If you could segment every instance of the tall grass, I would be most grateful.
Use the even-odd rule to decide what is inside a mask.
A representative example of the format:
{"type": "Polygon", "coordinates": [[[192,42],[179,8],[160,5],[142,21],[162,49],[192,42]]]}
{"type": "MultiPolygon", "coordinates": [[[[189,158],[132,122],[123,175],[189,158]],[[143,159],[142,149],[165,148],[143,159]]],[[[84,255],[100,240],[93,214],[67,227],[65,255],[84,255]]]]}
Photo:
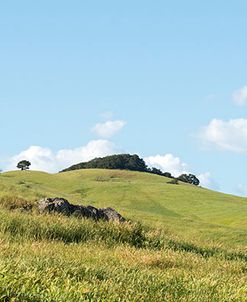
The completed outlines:
{"type": "Polygon", "coordinates": [[[239,260],[247,262],[247,254],[243,251],[231,251],[221,248],[213,246],[202,246],[189,242],[178,240],[166,235],[164,232],[148,228],[139,223],[128,223],[120,224],[112,222],[112,223],[102,221],[96,222],[89,219],[80,219],[73,217],[65,217],[61,215],[38,215],[35,213],[29,214],[21,213],[17,211],[11,212],[4,210],[0,210],[0,232],[10,235],[15,240],[52,240],[61,241],[65,243],[84,243],[89,241],[106,243],[109,246],[124,244],[138,248],[143,248],[151,250],[165,250],[170,249],[175,251],[179,251],[196,254],[206,259],[212,257],[216,257],[230,261],[239,260]]]}
{"type": "Polygon", "coordinates": [[[204,247],[196,245],[192,243],[186,242],[179,242],[172,239],[170,239],[167,244],[168,248],[169,248],[175,251],[184,251],[190,253],[194,253],[199,255],[207,259],[207,258],[214,257],[220,257],[229,261],[240,260],[247,262],[247,253],[241,252],[231,251],[216,247],[204,247]]]}
{"type": "Polygon", "coordinates": [[[148,238],[142,225],[138,223],[131,224],[129,223],[120,224],[116,223],[97,222],[87,219],[68,218],[60,215],[45,215],[27,214],[16,212],[9,212],[5,210],[0,210],[0,231],[4,233],[8,233],[12,236],[24,239],[45,240],[60,240],[66,243],[75,243],[91,241],[102,241],[109,245],[112,245],[120,243],[127,244],[137,247],[144,247],[148,241],[148,238]]]}
{"type": "Polygon", "coordinates": [[[247,281],[246,266],[241,262],[229,262],[212,258],[207,260],[195,254],[188,254],[181,252],[166,251],[162,252],[152,251],[125,246],[106,247],[96,242],[68,245],[58,241],[41,241],[37,242],[29,241],[18,243],[8,242],[6,237],[0,251],[0,301],[40,301],[54,302],[87,301],[126,301],[137,302],[141,301],[152,302],[160,301],[177,302],[203,302],[207,301],[220,302],[242,302],[246,300],[247,289],[245,285],[247,281]]]}
{"type": "Polygon", "coordinates": [[[34,204],[34,201],[30,201],[19,196],[11,195],[5,195],[0,198],[0,203],[1,207],[5,208],[9,210],[11,210],[23,208],[27,208],[31,209],[34,204]]]}

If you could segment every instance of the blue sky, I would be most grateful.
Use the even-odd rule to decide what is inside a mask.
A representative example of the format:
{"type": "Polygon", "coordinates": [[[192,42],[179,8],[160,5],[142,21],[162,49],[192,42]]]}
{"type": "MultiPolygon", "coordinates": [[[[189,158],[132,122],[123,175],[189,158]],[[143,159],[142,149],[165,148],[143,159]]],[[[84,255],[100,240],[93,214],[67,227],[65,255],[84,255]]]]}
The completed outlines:
{"type": "Polygon", "coordinates": [[[71,162],[109,153],[120,152],[137,153],[164,170],[170,169],[175,172],[188,171],[201,175],[206,186],[225,192],[247,195],[247,181],[244,170],[247,153],[247,87],[246,70],[247,62],[246,17],[247,5],[246,1],[165,1],[43,1],[24,1],[6,1],[0,4],[0,134],[1,138],[0,153],[0,164],[3,169],[13,168],[16,160],[23,157],[30,157],[33,163],[32,168],[54,171],[71,162]]]}

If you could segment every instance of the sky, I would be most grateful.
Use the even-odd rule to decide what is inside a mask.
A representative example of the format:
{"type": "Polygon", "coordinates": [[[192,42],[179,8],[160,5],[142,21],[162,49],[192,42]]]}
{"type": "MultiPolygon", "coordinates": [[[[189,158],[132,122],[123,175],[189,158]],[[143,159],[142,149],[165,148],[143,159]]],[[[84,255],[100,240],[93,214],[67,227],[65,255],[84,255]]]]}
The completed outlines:
{"type": "Polygon", "coordinates": [[[247,23],[247,1],[226,1],[138,1],[73,1],[20,1],[1,1],[0,8],[0,168],[4,171],[15,169],[18,160],[27,159],[32,162],[31,168],[54,173],[71,164],[110,154],[121,153],[137,153],[146,160],[147,164],[175,174],[192,172],[199,177],[202,185],[215,190],[247,197],[247,181],[245,168],[247,156],[247,41],[246,37],[247,23]]]}

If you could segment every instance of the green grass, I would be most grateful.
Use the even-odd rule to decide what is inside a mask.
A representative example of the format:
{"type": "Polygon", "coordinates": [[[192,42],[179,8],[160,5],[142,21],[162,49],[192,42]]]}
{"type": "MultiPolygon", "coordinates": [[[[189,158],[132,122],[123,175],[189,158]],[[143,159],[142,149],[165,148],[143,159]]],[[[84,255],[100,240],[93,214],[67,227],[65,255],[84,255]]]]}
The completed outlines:
{"type": "Polygon", "coordinates": [[[247,199],[215,192],[203,188],[181,183],[177,185],[168,184],[169,179],[150,174],[124,171],[98,170],[81,170],[52,175],[47,173],[28,171],[19,171],[0,174],[0,301],[148,301],[237,301],[246,301],[247,293],[247,235],[247,199]],[[124,225],[51,215],[40,215],[35,212],[22,213],[17,207],[30,203],[34,204],[40,197],[65,197],[72,203],[90,204],[99,207],[111,206],[133,222],[124,225]]]}
{"type": "Polygon", "coordinates": [[[41,172],[19,171],[0,174],[0,197],[6,195],[19,196],[30,200],[34,200],[44,197],[63,197],[74,203],[90,204],[99,207],[111,206],[115,208],[126,217],[133,220],[142,222],[153,227],[159,227],[188,240],[195,240],[228,244],[230,245],[247,246],[246,234],[247,226],[247,199],[220,193],[182,183],[178,185],[167,184],[169,179],[151,174],[125,171],[93,170],[81,170],[57,174],[49,174],[41,172]]]}

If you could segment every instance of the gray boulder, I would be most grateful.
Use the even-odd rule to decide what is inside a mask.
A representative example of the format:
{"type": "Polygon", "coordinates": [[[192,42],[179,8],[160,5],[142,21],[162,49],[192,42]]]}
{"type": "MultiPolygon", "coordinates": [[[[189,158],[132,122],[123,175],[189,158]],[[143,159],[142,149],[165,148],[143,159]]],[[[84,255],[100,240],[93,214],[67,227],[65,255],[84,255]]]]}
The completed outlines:
{"type": "Polygon", "coordinates": [[[40,213],[48,213],[55,212],[60,213],[66,215],[70,215],[71,213],[71,206],[69,202],[65,199],[63,198],[59,198],[55,197],[57,198],[47,198],[41,199],[38,203],[38,209],[40,213]]]}
{"type": "Polygon", "coordinates": [[[72,208],[73,206],[71,213],[72,215],[77,217],[80,218],[80,217],[91,218],[95,220],[98,220],[98,209],[91,206],[73,205],[72,208]]]}
{"type": "Polygon", "coordinates": [[[98,209],[92,206],[75,205],[71,204],[65,199],[56,197],[57,198],[49,198],[41,199],[38,203],[38,210],[41,214],[44,213],[50,213],[54,212],[68,216],[72,215],[81,218],[79,217],[91,218],[95,220],[101,220],[121,222],[127,221],[115,210],[111,208],[106,208],[98,209]]]}
{"type": "Polygon", "coordinates": [[[109,208],[103,208],[98,210],[100,218],[101,218],[108,221],[113,221],[124,222],[126,221],[115,209],[111,208],[107,207],[109,208]]]}

